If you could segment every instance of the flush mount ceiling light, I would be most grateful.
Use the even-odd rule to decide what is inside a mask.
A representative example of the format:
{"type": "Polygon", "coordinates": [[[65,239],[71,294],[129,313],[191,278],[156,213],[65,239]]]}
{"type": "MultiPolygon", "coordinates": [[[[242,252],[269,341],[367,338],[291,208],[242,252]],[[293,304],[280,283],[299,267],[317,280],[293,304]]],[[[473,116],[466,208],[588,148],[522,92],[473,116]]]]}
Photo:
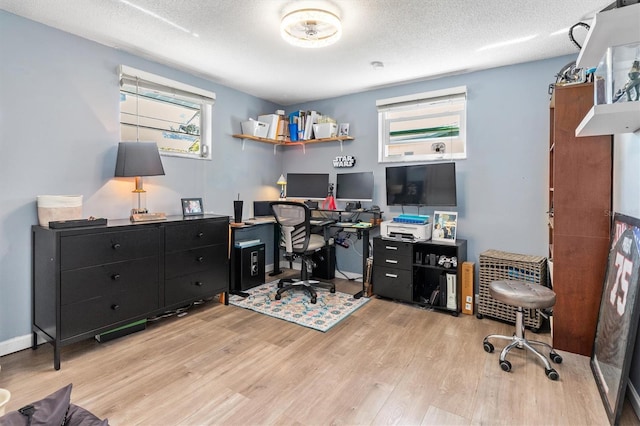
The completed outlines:
{"type": "Polygon", "coordinates": [[[341,22],[338,16],[331,12],[322,9],[306,8],[293,11],[285,15],[282,19],[280,27],[283,39],[295,46],[309,48],[315,48],[328,46],[334,43],[340,39],[342,32],[341,22]]]}

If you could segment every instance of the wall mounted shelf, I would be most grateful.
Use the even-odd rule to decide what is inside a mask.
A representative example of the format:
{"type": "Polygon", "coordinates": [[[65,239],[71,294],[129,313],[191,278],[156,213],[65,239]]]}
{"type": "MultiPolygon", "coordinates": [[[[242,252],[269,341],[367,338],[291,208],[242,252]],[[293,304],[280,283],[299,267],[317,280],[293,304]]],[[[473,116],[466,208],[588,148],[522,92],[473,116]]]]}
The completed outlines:
{"type": "Polygon", "coordinates": [[[283,141],[265,138],[242,134],[233,134],[232,136],[243,140],[242,150],[244,150],[244,145],[246,140],[250,140],[274,145],[274,155],[276,151],[277,146],[302,146],[305,153],[306,151],[305,146],[308,144],[312,144],[334,142],[340,142],[341,153],[343,149],[343,142],[346,141],[354,140],[354,138],[349,136],[338,136],[330,138],[315,139],[311,139],[300,141],[283,141]]]}
{"type": "MultiPolygon", "coordinates": [[[[576,67],[587,69],[597,67],[609,47],[620,46],[635,43],[640,43],[640,3],[618,8],[596,14],[587,37],[576,62],[576,67]]],[[[593,106],[575,130],[575,135],[579,137],[637,132],[640,128],[640,101],[628,101],[618,103],[598,104],[593,106]]]]}
{"type": "Polygon", "coordinates": [[[590,110],[576,129],[575,135],[579,137],[626,133],[632,133],[640,130],[640,100],[633,102],[623,102],[619,103],[594,105],[590,110]]]}

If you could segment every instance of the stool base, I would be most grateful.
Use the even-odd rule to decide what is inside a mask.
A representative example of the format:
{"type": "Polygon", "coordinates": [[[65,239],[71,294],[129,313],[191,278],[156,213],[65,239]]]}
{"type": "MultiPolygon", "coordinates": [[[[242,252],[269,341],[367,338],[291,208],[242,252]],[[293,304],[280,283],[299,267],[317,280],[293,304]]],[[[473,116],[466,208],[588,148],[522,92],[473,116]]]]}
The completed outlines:
{"type": "Polygon", "coordinates": [[[516,313],[516,331],[513,336],[509,336],[493,334],[486,336],[483,340],[483,347],[486,352],[490,353],[494,351],[494,345],[488,340],[493,339],[506,340],[512,342],[503,348],[500,354],[499,361],[502,370],[508,373],[511,369],[511,363],[506,358],[509,351],[515,347],[521,349],[527,349],[537,356],[543,363],[547,377],[552,380],[559,380],[559,375],[555,369],[551,367],[548,359],[538,350],[533,346],[539,346],[549,350],[549,357],[553,362],[558,364],[562,362],[562,357],[554,350],[552,346],[546,343],[538,341],[526,339],[524,334],[523,315],[523,307],[518,307],[516,313]]]}

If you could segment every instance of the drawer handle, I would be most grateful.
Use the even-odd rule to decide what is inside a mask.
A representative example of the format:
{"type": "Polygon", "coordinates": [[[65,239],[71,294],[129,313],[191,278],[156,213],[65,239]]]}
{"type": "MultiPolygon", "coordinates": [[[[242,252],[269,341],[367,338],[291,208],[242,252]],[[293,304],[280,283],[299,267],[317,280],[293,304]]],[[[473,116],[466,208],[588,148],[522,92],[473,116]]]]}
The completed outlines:
{"type": "Polygon", "coordinates": [[[399,262],[397,260],[385,259],[386,264],[387,263],[396,264],[399,262]]]}
{"type": "Polygon", "coordinates": [[[120,279],[120,274],[116,273],[115,275],[114,273],[111,277],[111,279],[115,281],[120,279]]]}
{"type": "Polygon", "coordinates": [[[197,258],[197,260],[196,258],[197,262],[202,263],[204,262],[204,258],[205,257],[201,256],[197,258]]]}
{"type": "Polygon", "coordinates": [[[113,249],[116,250],[120,248],[121,247],[120,243],[114,243],[112,246],[113,249]]]}
{"type": "Polygon", "coordinates": [[[199,287],[203,286],[203,283],[199,281],[196,281],[194,284],[199,287]]]}
{"type": "Polygon", "coordinates": [[[204,237],[204,233],[203,232],[199,232],[197,235],[198,238],[202,238],[204,237]]]}
{"type": "Polygon", "coordinates": [[[398,248],[393,246],[385,246],[385,249],[390,250],[398,250],[398,248]]]}
{"type": "Polygon", "coordinates": [[[120,309],[120,306],[117,304],[113,304],[111,307],[111,309],[115,311],[120,309]]]}
{"type": "Polygon", "coordinates": [[[385,276],[391,278],[398,278],[398,275],[395,274],[385,273],[385,276]]]}

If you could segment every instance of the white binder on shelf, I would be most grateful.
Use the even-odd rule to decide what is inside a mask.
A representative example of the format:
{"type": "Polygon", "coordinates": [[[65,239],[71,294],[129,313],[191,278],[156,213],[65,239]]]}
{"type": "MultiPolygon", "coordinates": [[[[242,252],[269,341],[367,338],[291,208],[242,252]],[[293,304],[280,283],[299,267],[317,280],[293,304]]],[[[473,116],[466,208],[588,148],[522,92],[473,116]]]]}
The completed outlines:
{"type": "Polygon", "coordinates": [[[456,290],[457,286],[457,278],[456,274],[446,273],[447,285],[447,302],[446,307],[450,310],[457,310],[457,294],[456,290]]]}

